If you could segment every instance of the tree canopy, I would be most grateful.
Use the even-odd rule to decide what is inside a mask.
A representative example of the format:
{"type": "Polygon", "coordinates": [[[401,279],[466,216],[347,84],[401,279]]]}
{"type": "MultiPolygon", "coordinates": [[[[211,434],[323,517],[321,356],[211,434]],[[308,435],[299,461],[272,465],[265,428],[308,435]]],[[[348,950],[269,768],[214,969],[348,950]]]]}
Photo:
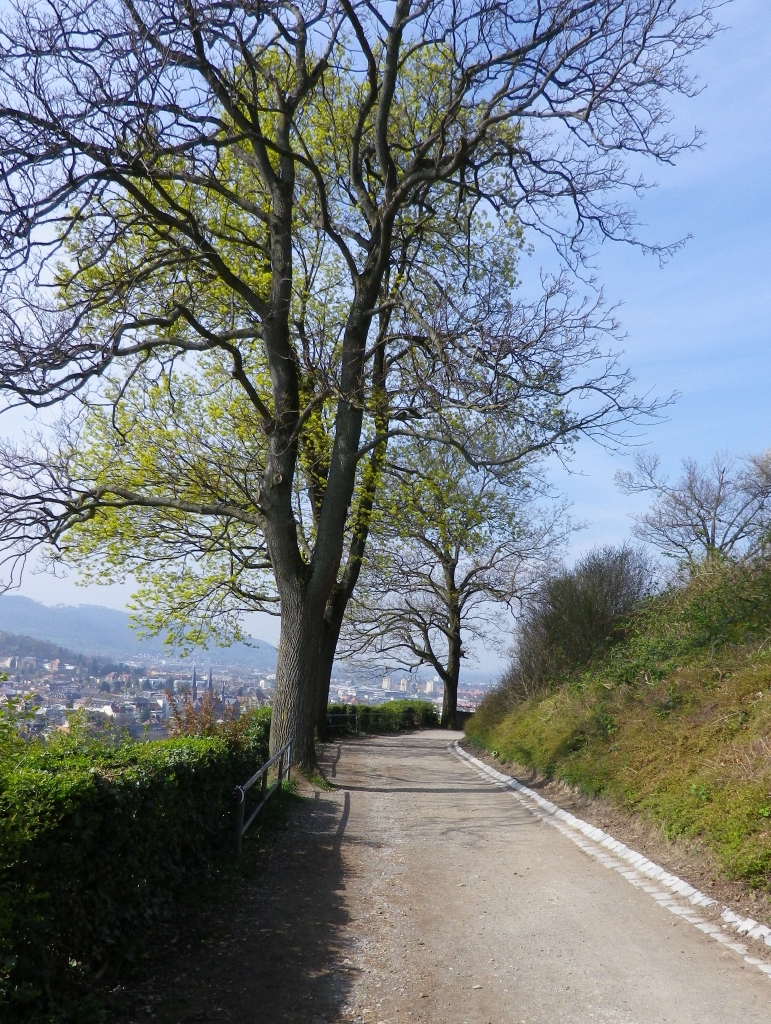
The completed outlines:
{"type": "Polygon", "coordinates": [[[662,471],[659,456],[641,453],[635,458],[635,472],[619,472],[616,477],[620,489],[627,494],[650,494],[654,498],[648,511],[634,516],[636,537],[657,547],[663,554],[690,565],[715,557],[751,556],[767,548],[771,537],[771,451],[740,462],[725,454],[716,453],[706,466],[701,466],[692,458],[683,459],[681,475],[672,482],[662,471]]]}
{"type": "MultiPolygon", "coordinates": [[[[201,607],[200,577],[234,580],[230,593],[281,605],[282,626],[272,744],[297,736],[300,759],[313,763],[312,719],[321,649],[355,583],[385,446],[395,439],[446,437],[474,464],[485,423],[495,416],[513,443],[503,460],[517,460],[529,420],[520,386],[534,334],[572,351],[576,371],[544,386],[537,423],[551,402],[554,435],[610,431],[646,408],[628,393],[628,377],[609,364],[592,373],[605,320],[593,310],[539,299],[529,306],[512,301],[510,255],[523,228],[542,230],[573,260],[596,238],[634,239],[634,220],[617,193],[637,186],[622,157],[631,151],[670,161],[684,145],[667,131],[667,94],[693,91],[685,61],[714,31],[709,0],[682,7],[671,0],[520,0],[504,5],[488,0],[286,5],[132,0],[65,0],[54,9],[16,0],[0,27],[0,353],[0,387],[9,400],[42,408],[63,402],[67,420],[56,435],[3,451],[0,540],[15,559],[41,543],[74,545],[115,554],[136,540],[137,565],[157,563],[164,544],[178,543],[179,608],[201,607]],[[575,396],[593,399],[578,411],[575,396]]],[[[149,591],[160,594],[161,625],[179,618],[163,598],[164,578],[148,570],[149,591]]],[[[229,615],[222,586],[208,608],[229,615]]]]}

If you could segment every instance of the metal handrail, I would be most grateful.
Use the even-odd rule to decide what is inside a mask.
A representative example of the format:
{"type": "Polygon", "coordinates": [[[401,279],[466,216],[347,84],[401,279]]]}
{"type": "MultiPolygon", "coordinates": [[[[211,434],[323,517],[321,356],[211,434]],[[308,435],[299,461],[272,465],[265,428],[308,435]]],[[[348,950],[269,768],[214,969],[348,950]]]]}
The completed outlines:
{"type": "MultiPolygon", "coordinates": [[[[350,730],[357,736],[360,732],[358,717],[355,713],[351,714],[344,712],[335,712],[333,713],[327,713],[327,723],[330,728],[335,729],[334,720],[341,721],[352,728],[350,730]]],[[[392,717],[392,713],[384,710],[379,710],[377,705],[373,706],[366,706],[371,708],[366,717],[369,719],[384,717],[392,717]]],[[[399,713],[402,718],[409,713],[403,708],[399,713]]],[[[357,707],[357,705],[351,705],[351,707],[357,707]]]]}
{"type": "Polygon", "coordinates": [[[243,836],[263,808],[274,791],[281,786],[285,767],[287,782],[291,776],[291,754],[293,739],[291,739],[266,762],[258,770],[247,782],[234,788],[234,797],[237,803],[236,816],[235,858],[237,861],[240,857],[243,836]],[[245,794],[260,778],[262,781],[260,801],[245,823],[245,794]],[[268,770],[278,761],[278,774],[276,782],[268,789],[267,784],[268,770]]]}
{"type": "Polygon", "coordinates": [[[338,713],[328,713],[326,717],[328,727],[334,728],[334,720],[343,720],[344,725],[353,726],[352,731],[357,735],[359,731],[358,726],[358,720],[356,715],[349,715],[343,712],[338,713]]]}

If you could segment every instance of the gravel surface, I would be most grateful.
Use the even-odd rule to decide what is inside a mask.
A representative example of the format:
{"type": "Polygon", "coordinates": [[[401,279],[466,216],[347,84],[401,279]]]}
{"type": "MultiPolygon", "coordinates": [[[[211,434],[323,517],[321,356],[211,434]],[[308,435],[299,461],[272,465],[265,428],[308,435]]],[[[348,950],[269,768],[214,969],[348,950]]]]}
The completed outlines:
{"type": "Polygon", "coordinates": [[[550,778],[514,762],[498,760],[465,739],[459,741],[465,750],[492,767],[512,776],[545,798],[595,825],[690,883],[710,897],[740,914],[771,926],[771,894],[751,888],[745,881],[727,879],[717,857],[702,845],[697,837],[668,838],[663,828],[641,815],[628,812],[608,799],[589,796],[563,781],[550,778]]]}
{"type": "Polygon", "coordinates": [[[447,748],[461,734],[427,731],[406,735],[363,738],[324,748],[325,770],[336,789],[312,793],[296,807],[285,830],[266,846],[264,864],[255,879],[245,880],[229,905],[203,915],[198,936],[156,959],[127,1019],[187,1024],[199,1020],[258,1024],[342,1022],[461,1024],[685,1024],[770,1024],[771,979],[666,909],[528,811],[505,790],[489,784],[447,748]]]}

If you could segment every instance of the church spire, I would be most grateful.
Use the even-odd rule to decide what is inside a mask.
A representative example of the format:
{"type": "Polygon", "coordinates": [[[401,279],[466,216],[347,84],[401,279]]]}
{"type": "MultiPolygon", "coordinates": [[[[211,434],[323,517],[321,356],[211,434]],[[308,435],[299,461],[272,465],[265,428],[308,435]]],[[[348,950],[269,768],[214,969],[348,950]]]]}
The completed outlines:
{"type": "Polygon", "coordinates": [[[197,699],[197,685],[196,668],[194,663],[192,675],[192,699],[194,703],[197,699]]]}
{"type": "Polygon", "coordinates": [[[213,691],[212,669],[211,665],[210,667],[208,676],[207,689],[209,692],[213,691]]]}

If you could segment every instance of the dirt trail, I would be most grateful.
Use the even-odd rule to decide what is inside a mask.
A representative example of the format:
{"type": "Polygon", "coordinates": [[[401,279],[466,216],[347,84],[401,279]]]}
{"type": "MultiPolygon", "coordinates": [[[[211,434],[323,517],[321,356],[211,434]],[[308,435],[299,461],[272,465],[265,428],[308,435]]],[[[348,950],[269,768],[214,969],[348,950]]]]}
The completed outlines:
{"type": "Polygon", "coordinates": [[[151,1013],[158,1022],[226,1021],[241,1024],[369,1022],[451,1024],[686,1024],[770,1024],[771,980],[743,963],[739,956],[672,914],[532,814],[508,793],[483,780],[448,750],[450,734],[429,731],[407,735],[361,739],[326,748],[328,773],[338,788],[303,801],[267,856],[264,874],[245,883],[230,907],[206,919],[204,939],[156,963],[140,1002],[145,1021],[151,1013]]]}

